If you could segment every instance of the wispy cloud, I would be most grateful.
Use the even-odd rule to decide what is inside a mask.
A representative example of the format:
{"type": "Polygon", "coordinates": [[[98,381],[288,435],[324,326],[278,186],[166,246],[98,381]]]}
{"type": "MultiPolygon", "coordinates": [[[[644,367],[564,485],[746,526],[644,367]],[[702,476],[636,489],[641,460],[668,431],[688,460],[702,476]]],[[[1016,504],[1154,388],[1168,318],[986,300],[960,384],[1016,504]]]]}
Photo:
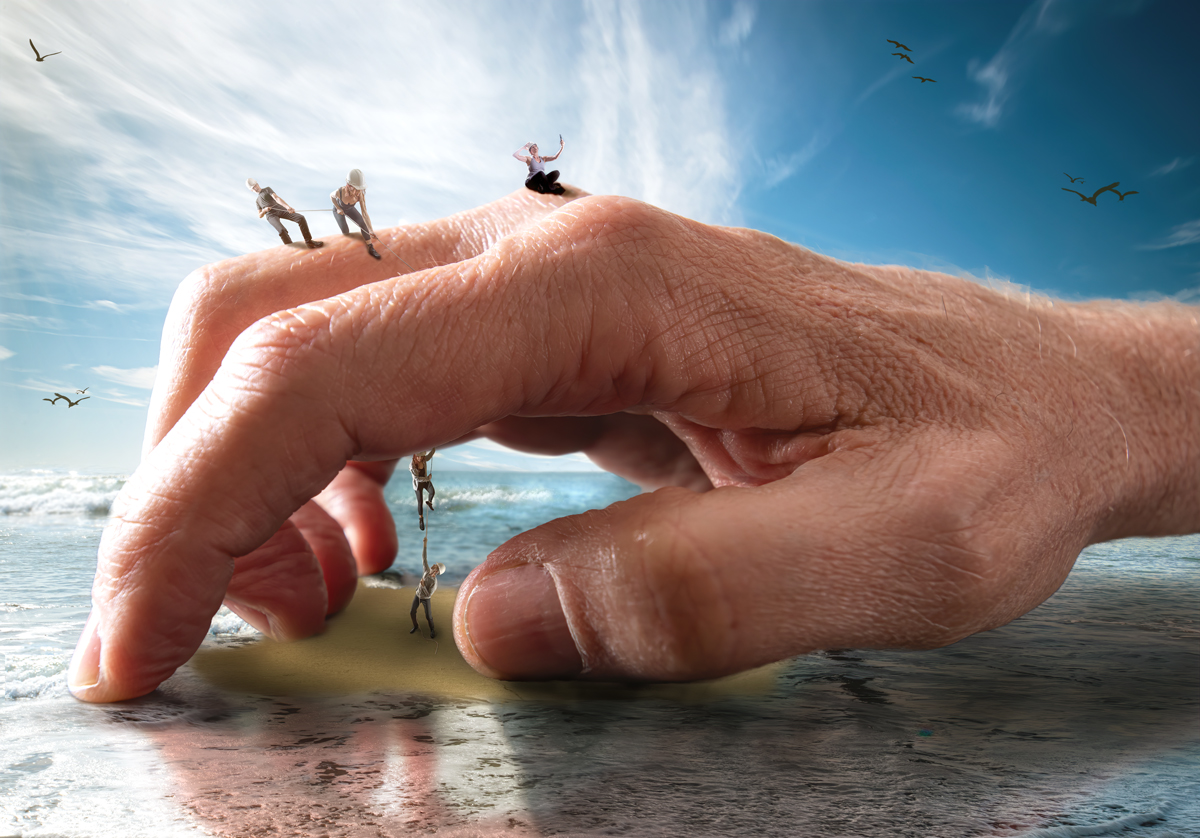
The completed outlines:
{"type": "Polygon", "coordinates": [[[1158,250],[1200,243],[1200,218],[1175,226],[1164,240],[1152,244],[1140,245],[1138,249],[1147,250],[1158,250]]]}
{"type": "Polygon", "coordinates": [[[7,299],[65,307],[98,310],[107,310],[122,314],[137,310],[144,310],[161,307],[157,305],[133,304],[119,304],[113,301],[101,299],[95,300],[72,301],[48,296],[5,290],[0,290],[0,299],[7,299]]]}
{"type": "Polygon", "coordinates": [[[0,312],[0,325],[7,325],[13,327],[31,327],[53,331],[62,329],[66,326],[62,321],[56,318],[31,315],[22,313],[0,312]]]}
{"type": "Polygon", "coordinates": [[[149,402],[149,397],[138,397],[129,395],[117,390],[109,390],[99,393],[99,398],[103,400],[138,407],[147,407],[149,402]]]}
{"type": "Polygon", "coordinates": [[[819,134],[812,137],[805,147],[789,154],[770,158],[765,163],[765,187],[769,189],[781,183],[790,178],[814,158],[828,143],[828,139],[819,134]]]}
{"type": "Polygon", "coordinates": [[[746,0],[737,0],[733,7],[729,18],[722,22],[719,28],[718,39],[720,43],[728,47],[738,47],[750,36],[756,17],[756,8],[746,0]]]}
{"type": "Polygon", "coordinates": [[[661,7],[630,2],[587,2],[585,19],[579,26],[580,50],[571,73],[577,80],[573,94],[579,101],[579,123],[585,146],[572,158],[570,179],[577,170],[581,186],[601,192],[634,196],[679,213],[708,221],[736,221],[733,208],[738,194],[737,157],[727,123],[723,83],[716,59],[707,46],[708,22],[704,6],[695,3],[669,7],[670,17],[645,20],[661,7]]]}
{"type": "Polygon", "coordinates": [[[1150,173],[1150,176],[1155,177],[1164,176],[1173,172],[1189,167],[1194,162],[1195,158],[1184,158],[1176,157],[1170,162],[1150,173]]]}
{"type": "MultiPolygon", "coordinates": [[[[321,208],[352,166],[365,170],[376,223],[435,218],[493,199],[522,185],[524,169],[507,155],[522,142],[567,138],[567,151],[557,165],[566,181],[594,191],[631,195],[704,220],[729,221],[738,180],[707,9],[700,4],[646,5],[630,2],[587,2],[581,7],[534,0],[515,15],[509,6],[465,2],[373,4],[368,24],[348,17],[335,3],[299,0],[282,19],[273,7],[229,1],[135,4],[135,14],[118,14],[89,0],[64,0],[56,4],[4,4],[5,31],[41,31],[51,40],[73,45],[53,67],[29,61],[27,45],[15,38],[0,42],[0,103],[8,136],[0,176],[11,194],[39,194],[43,202],[0,207],[0,232],[12,275],[71,278],[84,304],[125,306],[128,299],[165,305],[178,281],[200,263],[277,244],[275,234],[256,214],[242,180],[252,175],[301,208],[321,208]],[[50,194],[38,173],[70,167],[70,191],[50,194]],[[355,43],[351,61],[328,46],[338,40],[355,43]]],[[[309,216],[316,234],[333,233],[328,212],[309,216]]],[[[731,34],[742,33],[753,21],[735,6],[731,34]]]]}
{"type": "Polygon", "coordinates": [[[1036,0],[1021,16],[1004,43],[992,58],[985,63],[974,59],[968,64],[968,75],[984,89],[981,100],[959,104],[957,111],[965,119],[988,128],[994,128],[999,124],[1017,81],[1033,53],[1045,46],[1050,39],[1067,31],[1073,23],[1067,16],[1067,11],[1061,0],[1036,0]]]}
{"type": "Polygon", "coordinates": [[[150,390],[153,386],[158,367],[151,367],[124,369],[108,366],[98,366],[90,368],[92,372],[104,379],[135,388],[150,390]]]}
{"type": "Polygon", "coordinates": [[[2,361],[12,357],[17,353],[3,346],[0,346],[0,361],[2,361]]]}

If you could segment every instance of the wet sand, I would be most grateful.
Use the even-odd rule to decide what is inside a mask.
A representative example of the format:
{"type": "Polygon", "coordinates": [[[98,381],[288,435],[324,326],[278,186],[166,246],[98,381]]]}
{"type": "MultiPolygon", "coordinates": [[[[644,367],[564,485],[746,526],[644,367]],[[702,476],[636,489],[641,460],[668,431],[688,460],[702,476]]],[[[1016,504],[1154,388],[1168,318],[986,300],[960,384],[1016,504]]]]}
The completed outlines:
{"type": "Polygon", "coordinates": [[[357,695],[376,692],[420,694],[430,697],[499,702],[508,700],[653,699],[696,701],[742,695],[760,695],[773,690],[780,663],[717,680],[682,684],[627,684],[572,682],[502,682],[479,675],[463,659],[453,640],[451,614],[458,588],[439,588],[432,600],[433,617],[439,633],[435,641],[429,638],[423,610],[417,612],[421,633],[410,635],[413,589],[375,588],[361,583],[348,609],[330,620],[323,635],[287,644],[267,639],[200,649],[191,661],[192,670],[214,685],[235,693],[279,696],[357,695]]]}

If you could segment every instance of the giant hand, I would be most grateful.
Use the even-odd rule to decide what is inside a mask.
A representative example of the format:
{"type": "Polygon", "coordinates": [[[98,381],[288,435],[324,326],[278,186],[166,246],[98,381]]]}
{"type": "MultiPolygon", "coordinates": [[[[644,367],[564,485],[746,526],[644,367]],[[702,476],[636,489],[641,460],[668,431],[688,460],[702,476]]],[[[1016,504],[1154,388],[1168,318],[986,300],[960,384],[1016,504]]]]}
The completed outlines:
{"type": "Polygon", "coordinates": [[[86,701],[110,701],[148,692],[193,654],[223,598],[256,626],[281,639],[311,635],[352,593],[354,566],[369,572],[390,564],[396,544],[380,489],[395,458],[476,434],[544,454],[582,450],[603,466],[660,491],[544,525],[503,545],[465,580],[456,607],[455,636],[465,656],[481,671],[504,678],[692,679],[718,676],[816,648],[876,646],[933,647],[1006,623],[1050,596],[1087,543],[1125,535],[1181,533],[1200,529],[1200,329],[1194,309],[1170,304],[1068,304],[1013,297],[944,274],[839,262],[753,231],[706,226],[628,199],[589,197],[570,202],[521,190],[500,202],[432,224],[383,233],[422,273],[387,278],[388,263],[369,263],[349,244],[302,256],[281,248],[209,266],[185,282],[168,318],[145,458],[120,495],[101,544],[92,615],[71,666],[72,692],[86,701]]]}

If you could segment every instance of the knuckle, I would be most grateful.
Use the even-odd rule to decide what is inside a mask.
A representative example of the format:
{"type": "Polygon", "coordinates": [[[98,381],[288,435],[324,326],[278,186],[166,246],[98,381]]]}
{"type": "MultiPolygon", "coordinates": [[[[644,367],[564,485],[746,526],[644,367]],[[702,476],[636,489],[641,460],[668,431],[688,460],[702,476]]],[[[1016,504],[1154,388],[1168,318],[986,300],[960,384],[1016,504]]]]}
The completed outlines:
{"type": "Polygon", "coordinates": [[[333,353],[336,342],[334,333],[343,317],[343,306],[334,299],[274,313],[258,320],[237,337],[230,349],[228,358],[234,366],[253,371],[252,375],[268,390],[294,389],[296,383],[314,378],[333,353]]]}

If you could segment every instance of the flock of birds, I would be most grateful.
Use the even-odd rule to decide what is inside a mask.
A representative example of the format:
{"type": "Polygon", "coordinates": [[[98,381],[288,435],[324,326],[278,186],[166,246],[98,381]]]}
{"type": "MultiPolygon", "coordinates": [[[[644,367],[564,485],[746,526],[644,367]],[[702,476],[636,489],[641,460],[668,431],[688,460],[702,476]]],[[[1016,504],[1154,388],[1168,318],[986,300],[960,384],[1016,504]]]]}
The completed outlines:
{"type": "MultiPolygon", "coordinates": [[[[891,39],[885,39],[889,43],[893,44],[896,48],[905,50],[907,52],[896,52],[891,55],[898,56],[912,64],[914,63],[907,53],[912,50],[905,45],[891,39]]],[[[913,76],[912,78],[920,80],[923,85],[926,82],[932,82],[936,83],[936,80],[920,76],[913,76]]]]}
{"type": "MultiPolygon", "coordinates": [[[[1140,194],[1135,190],[1122,193],[1116,189],[1121,182],[1115,182],[1098,190],[1089,196],[1075,190],[1063,187],[1063,190],[1079,195],[1082,201],[1097,206],[1096,197],[1106,191],[1110,191],[1117,195],[1120,201],[1124,201],[1125,197],[1131,194],[1140,194]]],[[[907,61],[912,65],[913,61],[909,55],[912,50],[900,42],[890,39],[885,39],[889,43],[903,52],[895,52],[891,54],[907,61]]],[[[922,84],[926,82],[937,82],[933,79],[920,76],[911,77],[920,80],[922,84]]],[[[1064,172],[1073,184],[1078,181],[1082,183],[1084,179],[1073,177],[1064,172]]]]}
{"type": "MultiPolygon", "coordinates": [[[[1095,191],[1091,196],[1087,196],[1082,193],[1075,190],[1063,187],[1063,191],[1068,191],[1080,196],[1081,201],[1088,202],[1094,206],[1098,206],[1096,200],[1097,196],[1106,191],[1110,191],[1117,195],[1122,202],[1129,194],[1140,194],[1135,190],[1131,190],[1124,193],[1119,192],[1115,187],[1119,186],[1121,182],[1115,182],[1095,191]]],[[[1078,182],[1083,183],[1083,177],[1073,177],[1064,172],[1063,174],[1069,178],[1072,183],[1078,182]]]]}
{"type": "MultiPolygon", "coordinates": [[[[42,398],[53,405],[60,399],[64,400],[68,403],[68,408],[74,407],[82,401],[91,397],[85,395],[81,398],[73,401],[67,396],[56,392],[54,392],[55,399],[42,398]]],[[[75,391],[77,395],[85,394],[90,387],[85,387],[84,389],[75,391]]]]}

